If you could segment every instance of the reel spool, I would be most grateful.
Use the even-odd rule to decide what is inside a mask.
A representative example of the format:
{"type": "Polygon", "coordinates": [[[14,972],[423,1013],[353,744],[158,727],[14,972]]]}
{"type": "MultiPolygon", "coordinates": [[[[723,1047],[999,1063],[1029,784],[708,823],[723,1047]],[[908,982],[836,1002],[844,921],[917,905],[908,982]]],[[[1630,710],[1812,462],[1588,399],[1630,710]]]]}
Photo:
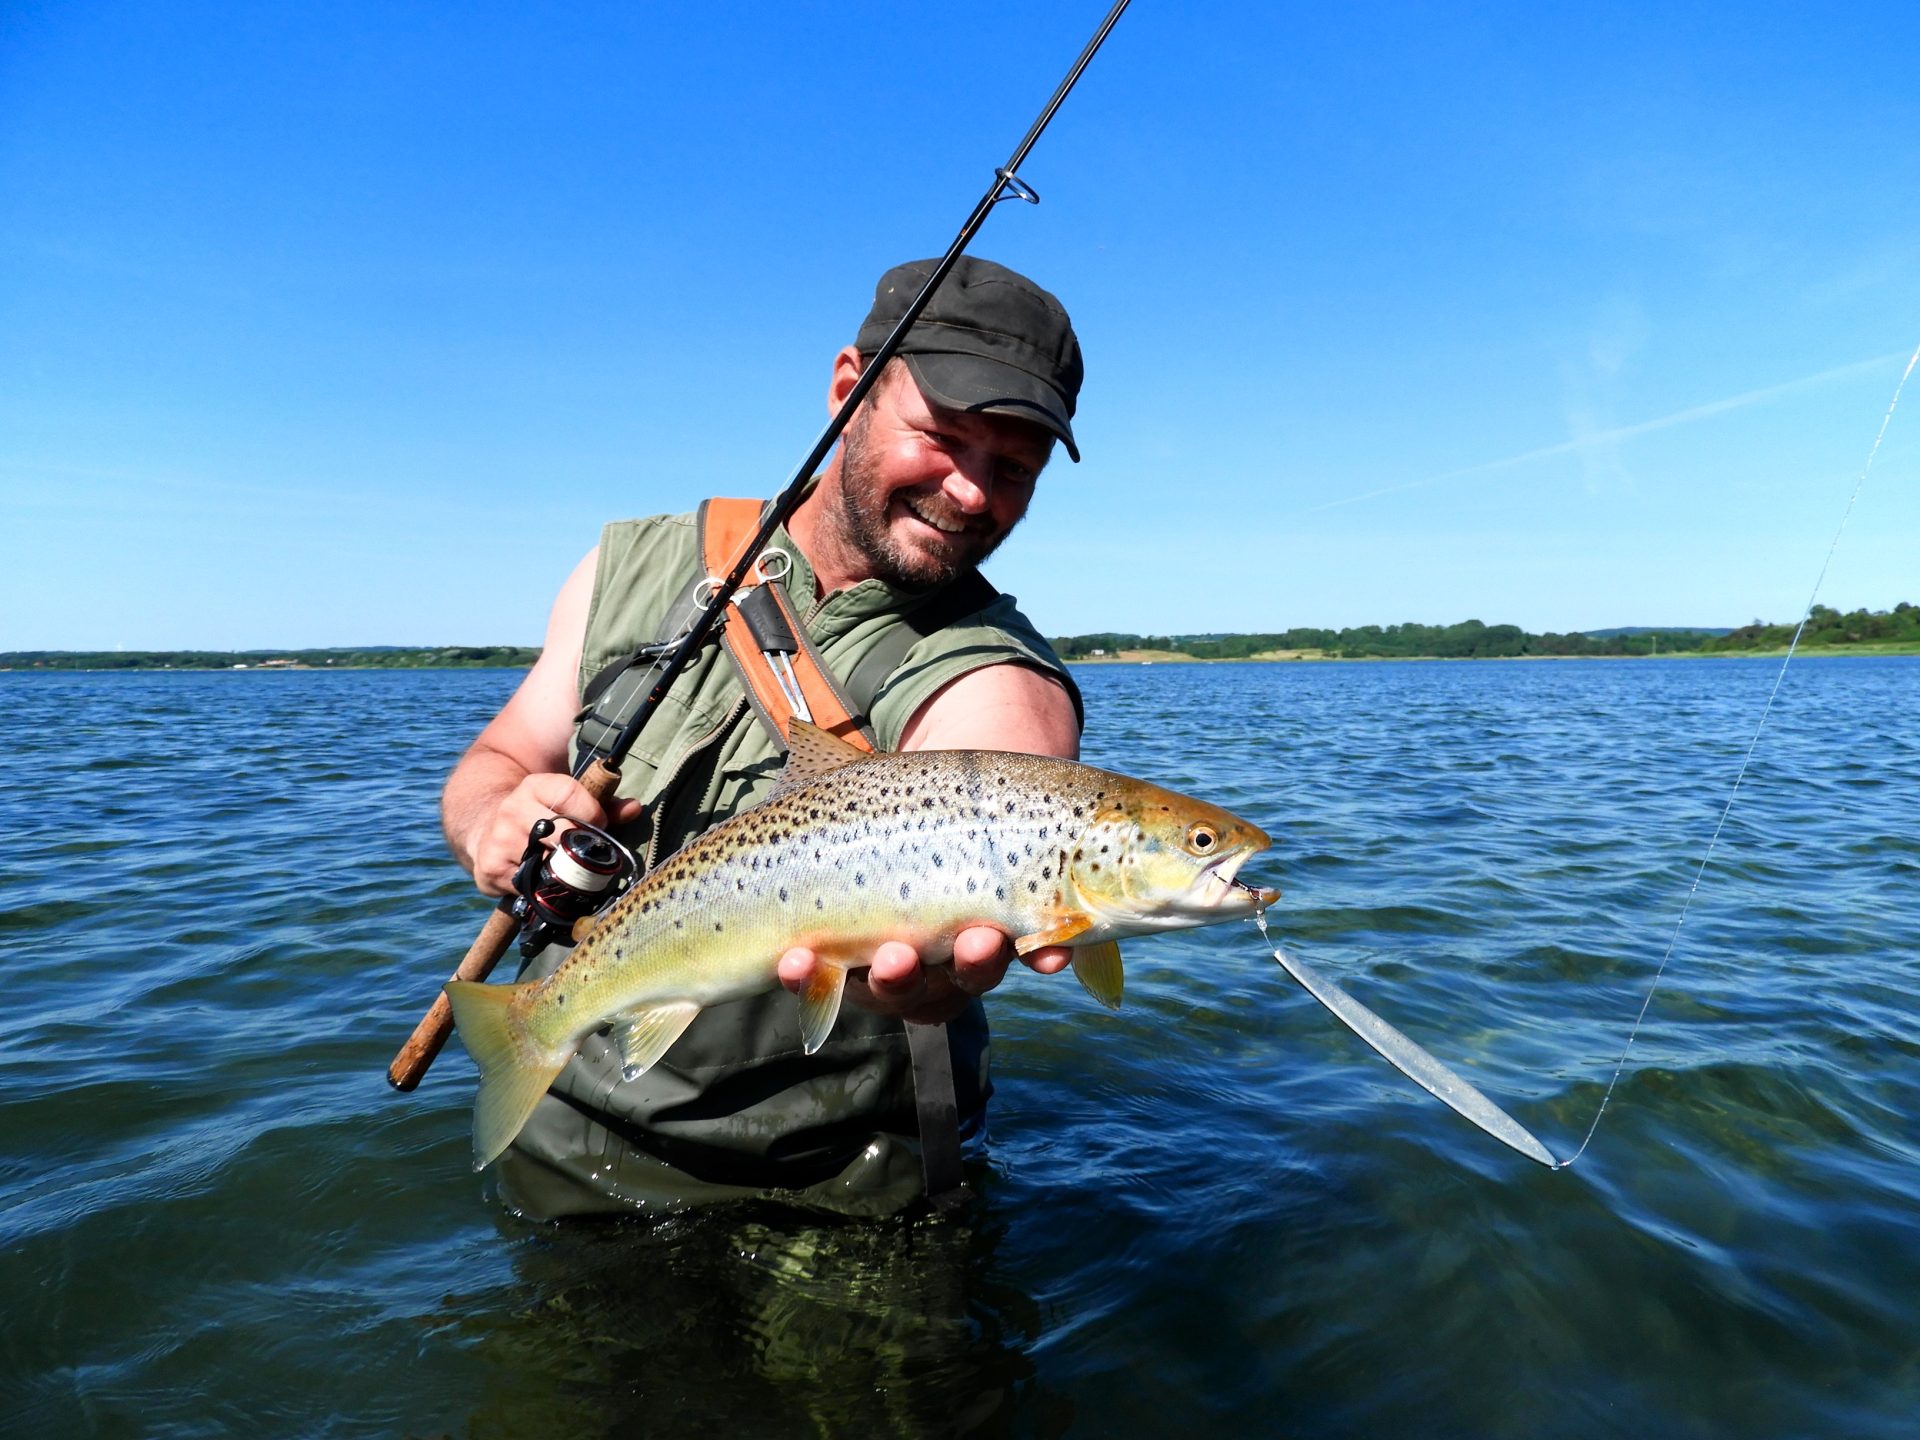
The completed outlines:
{"type": "Polygon", "coordinates": [[[521,924],[520,951],[527,958],[549,944],[573,945],[576,922],[600,911],[632,885],[641,868],[630,850],[604,829],[567,817],[558,817],[569,826],[551,848],[545,842],[556,830],[556,820],[544,819],[534,825],[513,882],[518,895],[511,911],[521,924]]]}

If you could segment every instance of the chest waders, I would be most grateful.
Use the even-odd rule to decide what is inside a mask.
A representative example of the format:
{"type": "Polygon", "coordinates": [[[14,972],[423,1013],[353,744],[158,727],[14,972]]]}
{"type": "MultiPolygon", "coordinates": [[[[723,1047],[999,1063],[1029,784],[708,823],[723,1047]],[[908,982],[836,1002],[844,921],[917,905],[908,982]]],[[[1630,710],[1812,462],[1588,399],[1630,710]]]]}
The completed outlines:
{"type": "MultiPolygon", "coordinates": [[[[915,643],[963,616],[992,605],[999,592],[972,571],[894,624],[837,680],[816,649],[783,584],[787,568],[785,552],[769,549],[759,557],[747,581],[729,598],[719,635],[750,707],[777,747],[785,752],[788,721],[797,716],[868,752],[878,748],[866,714],[878,692],[915,643]]],[[[583,747],[600,743],[616,717],[631,713],[633,693],[647,678],[646,662],[678,638],[719,577],[728,574],[762,521],[762,501],[715,498],[701,503],[697,519],[699,570],[667,606],[656,641],[602,671],[583,691],[577,738],[583,747]]],[[[961,1177],[959,1111],[946,1024],[901,1023],[907,1036],[927,1198],[937,1208],[950,1208],[968,1196],[961,1177]]],[[[689,775],[682,769],[652,801],[656,814],[664,813],[689,775]]],[[[663,826],[654,823],[646,850],[647,868],[659,864],[663,826]]]]}

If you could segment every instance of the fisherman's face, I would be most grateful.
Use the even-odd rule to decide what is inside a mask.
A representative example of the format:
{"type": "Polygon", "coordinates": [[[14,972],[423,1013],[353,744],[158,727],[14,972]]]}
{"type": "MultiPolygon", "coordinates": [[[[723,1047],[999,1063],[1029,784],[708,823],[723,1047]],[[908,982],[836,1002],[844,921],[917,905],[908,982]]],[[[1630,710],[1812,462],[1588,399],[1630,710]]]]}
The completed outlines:
{"type": "Polygon", "coordinates": [[[946,583],[985,560],[1025,514],[1037,477],[1052,452],[1052,436],[1039,425],[1009,417],[951,411],[927,401],[903,364],[890,368],[844,434],[838,519],[845,539],[879,578],[906,589],[929,589],[946,583]]]}

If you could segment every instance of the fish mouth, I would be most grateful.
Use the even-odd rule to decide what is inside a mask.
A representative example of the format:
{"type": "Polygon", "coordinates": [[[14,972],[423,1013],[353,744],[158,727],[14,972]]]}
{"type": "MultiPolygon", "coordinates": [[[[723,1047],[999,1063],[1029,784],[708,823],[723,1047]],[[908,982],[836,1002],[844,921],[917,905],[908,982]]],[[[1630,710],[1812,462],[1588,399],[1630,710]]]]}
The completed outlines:
{"type": "Polygon", "coordinates": [[[1223,857],[1205,871],[1206,892],[1212,904],[1224,907],[1244,904],[1256,909],[1262,909],[1277,902],[1281,894],[1277,888],[1253,886],[1238,878],[1239,869],[1257,852],[1252,847],[1223,857]]]}

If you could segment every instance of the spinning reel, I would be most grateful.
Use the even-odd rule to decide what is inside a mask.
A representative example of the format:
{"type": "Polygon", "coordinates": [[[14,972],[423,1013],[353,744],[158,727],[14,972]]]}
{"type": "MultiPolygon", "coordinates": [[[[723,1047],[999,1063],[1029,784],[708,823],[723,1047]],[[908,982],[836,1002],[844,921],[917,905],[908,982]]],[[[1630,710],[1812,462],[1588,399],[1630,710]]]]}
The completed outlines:
{"type": "Polygon", "coordinates": [[[569,826],[551,847],[545,843],[557,828],[558,820],[546,817],[535,823],[513,879],[516,894],[509,911],[522,926],[518,947],[525,958],[551,943],[572,946],[577,923],[603,909],[626,891],[638,877],[641,868],[630,850],[602,828],[567,817],[557,817],[569,826]]]}

